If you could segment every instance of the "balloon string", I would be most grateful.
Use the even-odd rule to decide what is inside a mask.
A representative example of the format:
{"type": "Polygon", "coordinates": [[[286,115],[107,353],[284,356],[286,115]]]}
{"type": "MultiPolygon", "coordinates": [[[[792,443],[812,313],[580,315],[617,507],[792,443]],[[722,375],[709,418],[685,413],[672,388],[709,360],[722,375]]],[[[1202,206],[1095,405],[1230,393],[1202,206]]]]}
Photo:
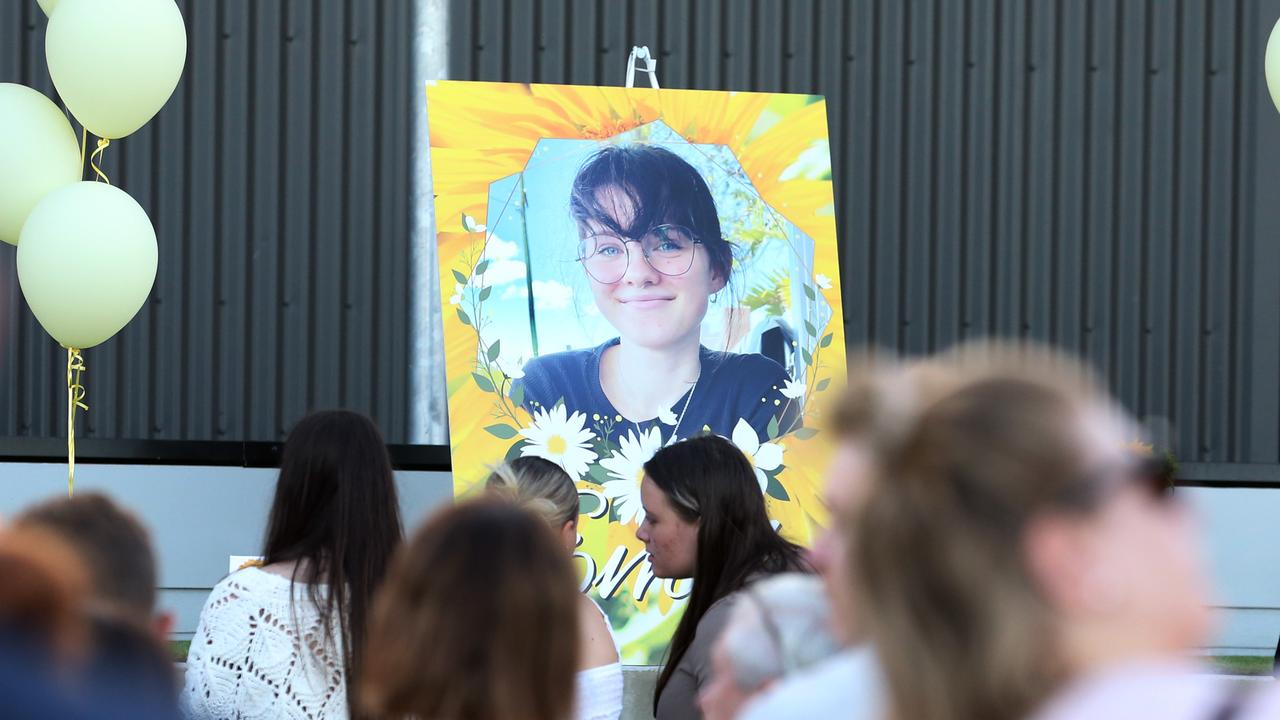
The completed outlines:
{"type": "Polygon", "coordinates": [[[90,165],[92,169],[102,181],[109,185],[111,184],[107,176],[98,165],[106,148],[109,146],[110,142],[109,138],[99,138],[97,142],[96,148],[90,156],[90,165]]]}
{"type": "Polygon", "coordinates": [[[68,497],[72,496],[74,488],[75,462],[75,419],[77,409],[88,410],[88,406],[83,402],[87,393],[86,389],[81,383],[81,375],[86,369],[84,360],[80,350],[73,348],[68,348],[67,374],[68,406],[68,497]]]}
{"type": "Polygon", "coordinates": [[[85,162],[86,158],[87,142],[87,129],[82,125],[82,133],[80,161],[81,179],[83,180],[85,162]]]}

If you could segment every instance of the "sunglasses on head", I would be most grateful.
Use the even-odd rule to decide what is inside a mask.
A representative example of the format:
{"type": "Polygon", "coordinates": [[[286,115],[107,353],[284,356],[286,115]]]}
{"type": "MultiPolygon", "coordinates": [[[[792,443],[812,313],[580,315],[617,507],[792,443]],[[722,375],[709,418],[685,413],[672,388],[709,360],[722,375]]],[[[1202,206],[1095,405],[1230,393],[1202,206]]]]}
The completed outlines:
{"type": "Polygon", "coordinates": [[[1060,499],[1061,504],[1089,510],[1119,490],[1132,487],[1137,489],[1151,499],[1164,502],[1172,500],[1175,488],[1174,479],[1168,463],[1164,458],[1152,455],[1133,458],[1127,462],[1101,468],[1085,474],[1074,487],[1066,491],[1060,499]]]}

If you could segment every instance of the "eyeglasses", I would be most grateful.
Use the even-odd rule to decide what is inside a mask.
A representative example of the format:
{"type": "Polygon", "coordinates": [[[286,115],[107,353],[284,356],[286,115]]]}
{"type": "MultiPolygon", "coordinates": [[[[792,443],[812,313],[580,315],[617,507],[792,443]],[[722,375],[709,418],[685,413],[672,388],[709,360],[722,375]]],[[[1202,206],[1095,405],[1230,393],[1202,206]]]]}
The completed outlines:
{"type": "Polygon", "coordinates": [[[666,276],[679,276],[688,272],[693,265],[697,246],[703,243],[687,227],[671,224],[662,224],[654,227],[638,239],[623,237],[610,233],[598,233],[582,238],[577,259],[592,278],[603,284],[611,284],[620,281],[626,273],[630,263],[629,243],[638,243],[645,261],[655,271],[666,276]]]}

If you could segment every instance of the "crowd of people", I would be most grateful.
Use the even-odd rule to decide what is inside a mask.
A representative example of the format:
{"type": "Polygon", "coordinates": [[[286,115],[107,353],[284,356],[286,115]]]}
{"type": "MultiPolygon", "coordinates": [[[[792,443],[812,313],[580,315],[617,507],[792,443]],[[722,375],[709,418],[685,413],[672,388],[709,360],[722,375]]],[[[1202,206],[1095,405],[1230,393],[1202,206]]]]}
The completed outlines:
{"type": "MultiPolygon", "coordinates": [[[[705,433],[666,445],[645,464],[640,492],[645,515],[636,530],[657,577],[691,579],[693,588],[646,708],[659,720],[821,718],[884,720],[1257,720],[1280,717],[1280,686],[1207,673],[1194,658],[1211,633],[1208,583],[1196,528],[1164,466],[1131,445],[1139,430],[1082,365],[1046,350],[987,344],[902,363],[871,358],[857,366],[825,429],[835,446],[822,493],[831,519],[811,549],[788,542],[772,525],[750,460],[727,439],[705,433]]],[[[411,718],[449,720],[619,718],[625,710],[619,648],[605,613],[581,591],[571,557],[578,542],[579,490],[564,469],[538,457],[496,465],[482,492],[437,510],[405,538],[390,459],[377,427],[361,414],[327,410],[300,420],[287,440],[262,552],[264,564],[231,573],[212,589],[180,673],[165,650],[174,619],[156,607],[156,565],[146,531],[133,515],[101,494],[54,500],[7,519],[0,536],[0,713],[6,718],[411,718]]]]}

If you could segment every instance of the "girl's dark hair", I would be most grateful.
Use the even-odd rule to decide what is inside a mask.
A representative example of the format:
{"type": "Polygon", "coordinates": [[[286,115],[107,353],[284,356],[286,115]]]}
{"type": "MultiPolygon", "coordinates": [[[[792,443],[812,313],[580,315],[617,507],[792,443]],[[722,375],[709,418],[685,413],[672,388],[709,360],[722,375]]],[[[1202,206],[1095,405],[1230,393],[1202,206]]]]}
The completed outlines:
{"type": "Polygon", "coordinates": [[[386,583],[378,593],[369,635],[369,654],[361,684],[362,707],[377,717],[449,718],[455,720],[522,718],[526,720],[563,720],[571,715],[578,655],[578,582],[570,559],[542,518],[501,498],[484,498],[448,506],[436,512],[397,554],[386,583]]]}
{"type": "Polygon", "coordinates": [[[297,561],[291,581],[308,583],[308,599],[324,617],[339,619],[350,708],[355,708],[353,688],[363,662],[368,618],[372,595],[386,574],[390,559],[403,537],[398,498],[391,463],[380,431],[368,417],[349,411],[322,411],[306,417],[295,426],[286,441],[276,491],[269,518],[263,554],[265,564],[297,561]]]}
{"type": "Polygon", "coordinates": [[[654,698],[655,706],[672,673],[692,643],[700,619],[715,602],[737,590],[758,575],[810,570],[801,547],[785,540],[772,528],[753,468],[741,451],[726,438],[705,434],[662,448],[644,466],[645,475],[665,493],[677,513],[687,522],[699,521],[692,595],[672,638],[667,660],[658,679],[654,698]]]}
{"type": "Polygon", "coordinates": [[[716,206],[706,182],[693,166],[670,151],[654,144],[608,145],[589,158],[579,171],[572,186],[570,210],[581,229],[589,219],[613,233],[628,237],[638,237],[653,227],[665,223],[683,225],[693,231],[709,258],[713,276],[727,282],[730,278],[733,262],[733,245],[723,238],[716,206]],[[629,227],[621,227],[614,216],[616,209],[601,203],[596,192],[610,186],[618,188],[632,203],[635,213],[629,227]]]}

